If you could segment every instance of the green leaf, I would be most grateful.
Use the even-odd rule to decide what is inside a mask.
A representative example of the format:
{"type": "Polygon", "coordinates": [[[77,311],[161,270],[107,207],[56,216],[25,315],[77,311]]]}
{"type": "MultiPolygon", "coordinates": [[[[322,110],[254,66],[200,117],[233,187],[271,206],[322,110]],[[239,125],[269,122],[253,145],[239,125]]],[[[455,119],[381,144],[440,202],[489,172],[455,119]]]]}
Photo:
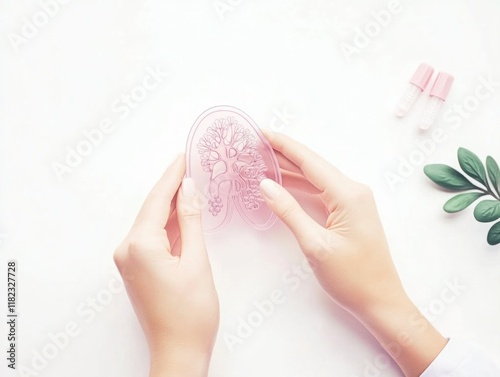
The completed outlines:
{"type": "Polygon", "coordinates": [[[474,210],[474,216],[478,222],[489,222],[494,221],[500,218],[500,201],[494,200],[484,200],[477,204],[474,210]]]}
{"type": "Polygon", "coordinates": [[[446,202],[443,207],[444,210],[449,213],[453,213],[461,211],[471,205],[472,203],[485,194],[481,192],[471,192],[459,194],[453,197],[446,202]]]}
{"type": "Polygon", "coordinates": [[[466,177],[456,170],[449,166],[441,164],[431,164],[424,167],[424,172],[433,182],[442,187],[449,190],[456,191],[463,191],[478,188],[469,181],[466,177]]]}
{"type": "Polygon", "coordinates": [[[483,164],[476,154],[464,148],[458,148],[458,158],[460,166],[463,170],[468,175],[484,185],[489,188],[486,176],[486,172],[483,164]]]}
{"type": "Polygon", "coordinates": [[[488,244],[492,245],[496,245],[500,243],[500,222],[498,222],[493,225],[489,231],[487,236],[487,240],[488,244]]]}
{"type": "Polygon", "coordinates": [[[497,163],[492,157],[488,156],[487,155],[486,162],[487,172],[493,187],[500,196],[500,170],[497,163]]]}

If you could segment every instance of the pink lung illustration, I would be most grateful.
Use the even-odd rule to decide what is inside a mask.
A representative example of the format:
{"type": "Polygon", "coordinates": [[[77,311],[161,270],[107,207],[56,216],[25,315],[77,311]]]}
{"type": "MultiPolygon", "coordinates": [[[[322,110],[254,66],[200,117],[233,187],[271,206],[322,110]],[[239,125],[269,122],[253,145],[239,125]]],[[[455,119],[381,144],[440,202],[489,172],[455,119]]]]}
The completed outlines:
{"type": "Polygon", "coordinates": [[[186,151],[186,175],[193,178],[198,190],[202,195],[202,216],[204,230],[208,232],[218,230],[228,222],[235,211],[250,225],[257,229],[265,230],[273,225],[276,219],[274,215],[267,206],[260,194],[259,185],[262,179],[269,178],[281,184],[281,177],[278,163],[271,147],[251,118],[243,112],[233,107],[225,106],[220,106],[209,109],[199,116],[192,128],[188,139],[186,151]]]}

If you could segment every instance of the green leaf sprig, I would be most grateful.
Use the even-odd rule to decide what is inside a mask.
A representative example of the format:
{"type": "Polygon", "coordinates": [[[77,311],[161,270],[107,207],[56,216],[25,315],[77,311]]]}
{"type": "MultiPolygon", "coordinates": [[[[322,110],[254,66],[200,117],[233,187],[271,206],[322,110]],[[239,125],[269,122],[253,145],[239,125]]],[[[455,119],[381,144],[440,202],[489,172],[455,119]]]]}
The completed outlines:
{"type": "MultiPolygon", "coordinates": [[[[468,207],[478,199],[484,196],[489,196],[494,199],[483,200],[478,203],[474,210],[474,216],[477,221],[482,222],[492,222],[500,219],[500,170],[498,164],[492,157],[488,156],[484,165],[476,154],[464,148],[459,148],[457,153],[459,164],[464,173],[481,185],[478,185],[472,182],[460,172],[450,166],[442,164],[432,164],[424,166],[424,173],[435,183],[441,187],[450,191],[459,192],[463,192],[448,200],[443,207],[446,212],[453,213],[461,211],[468,207]]],[[[491,245],[496,245],[500,243],[500,221],[498,221],[490,229],[487,236],[487,242],[491,245]]]]}

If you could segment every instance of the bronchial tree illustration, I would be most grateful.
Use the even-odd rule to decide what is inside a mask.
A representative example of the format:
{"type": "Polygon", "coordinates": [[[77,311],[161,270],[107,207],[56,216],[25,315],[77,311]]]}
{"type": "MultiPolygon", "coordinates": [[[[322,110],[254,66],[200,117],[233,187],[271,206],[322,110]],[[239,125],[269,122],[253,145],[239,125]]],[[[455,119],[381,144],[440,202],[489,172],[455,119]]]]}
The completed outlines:
{"type": "Polygon", "coordinates": [[[229,184],[228,196],[232,196],[240,200],[246,209],[251,211],[259,209],[263,202],[258,185],[262,179],[266,178],[265,174],[267,167],[257,149],[255,138],[248,129],[239,124],[234,117],[218,118],[200,139],[197,145],[203,169],[210,174],[209,197],[209,211],[215,217],[225,205],[221,196],[221,184],[229,184]]]}

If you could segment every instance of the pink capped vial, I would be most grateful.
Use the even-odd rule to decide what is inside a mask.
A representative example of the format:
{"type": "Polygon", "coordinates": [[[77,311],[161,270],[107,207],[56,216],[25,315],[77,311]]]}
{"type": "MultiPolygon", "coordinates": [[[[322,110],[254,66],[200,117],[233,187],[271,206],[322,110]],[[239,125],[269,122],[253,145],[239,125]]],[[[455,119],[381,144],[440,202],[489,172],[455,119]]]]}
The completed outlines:
{"type": "Polygon", "coordinates": [[[450,91],[454,80],[453,76],[449,74],[444,72],[440,72],[437,77],[433,85],[429,94],[430,98],[423,113],[419,124],[419,128],[423,130],[427,130],[431,127],[450,91]]]}
{"type": "Polygon", "coordinates": [[[186,146],[186,176],[193,178],[196,188],[201,194],[202,225],[205,232],[213,232],[220,229],[228,223],[234,213],[238,214],[244,221],[255,229],[264,230],[269,228],[274,224],[276,217],[266,204],[260,193],[260,182],[268,177],[281,185],[281,176],[279,166],[273,149],[252,119],[241,110],[227,106],[221,106],[208,109],[198,117],[191,129],[186,146]]]}
{"type": "Polygon", "coordinates": [[[395,113],[397,117],[404,117],[408,112],[411,108],[420,94],[424,91],[430,80],[434,72],[434,68],[426,63],[421,63],[417,69],[409,82],[409,86],[401,98],[397,106],[396,113],[395,113]]]}

